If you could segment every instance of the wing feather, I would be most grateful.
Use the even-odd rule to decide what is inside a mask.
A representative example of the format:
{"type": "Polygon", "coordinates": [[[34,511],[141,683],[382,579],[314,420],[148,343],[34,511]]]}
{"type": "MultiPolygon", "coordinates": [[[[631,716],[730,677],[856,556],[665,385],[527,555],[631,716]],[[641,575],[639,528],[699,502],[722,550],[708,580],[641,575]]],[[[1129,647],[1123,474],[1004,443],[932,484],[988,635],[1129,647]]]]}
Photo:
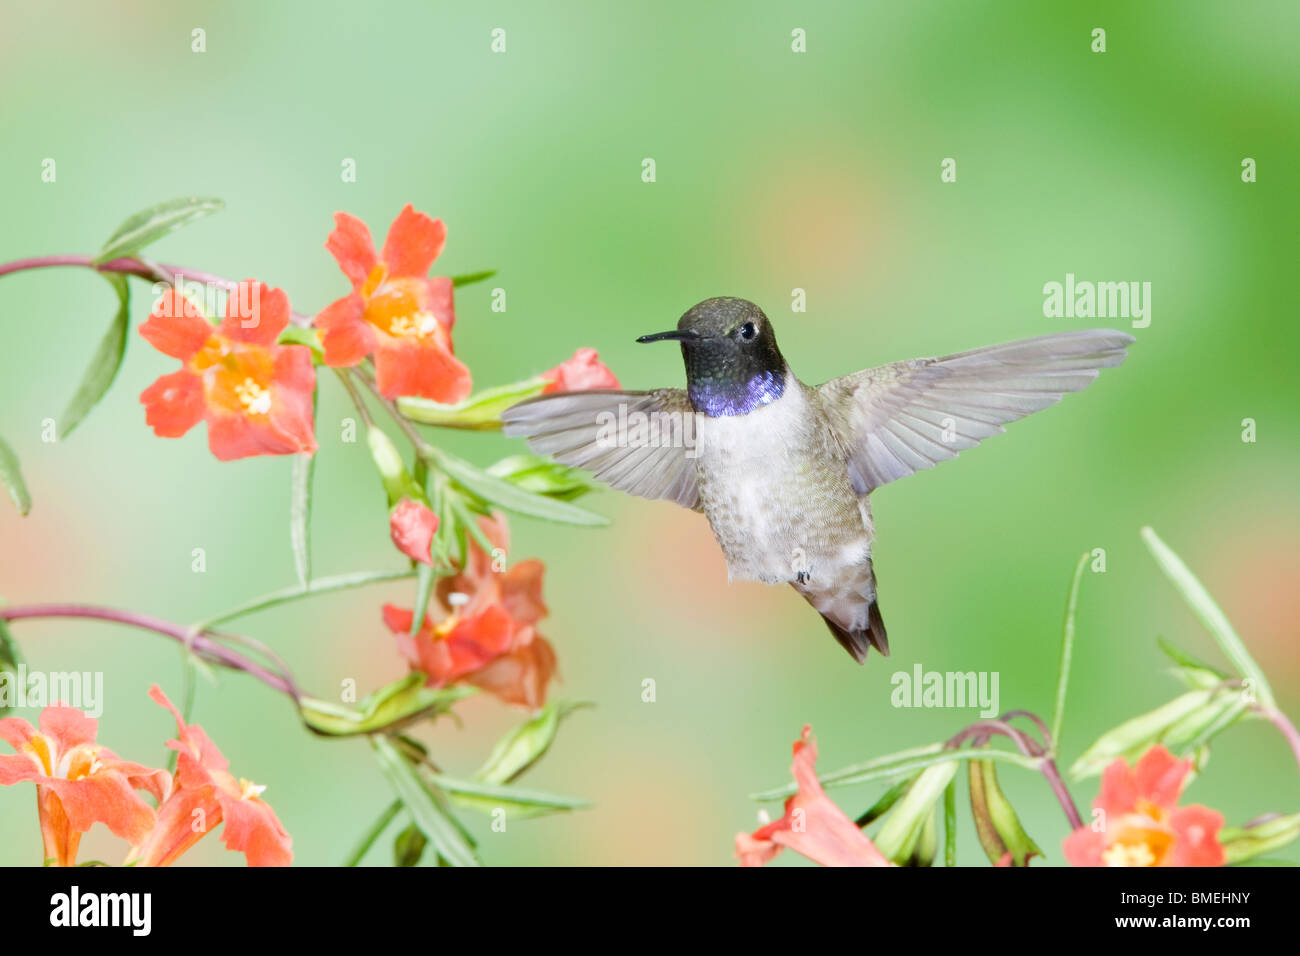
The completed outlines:
{"type": "Polygon", "coordinates": [[[699,509],[695,459],[687,456],[694,442],[694,412],[683,389],[670,389],[642,392],[599,389],[546,395],[517,404],[502,414],[505,435],[526,438],[532,450],[568,465],[585,469],[612,487],[644,497],[670,500],[688,508],[699,509]],[[644,440],[639,439],[634,426],[642,414],[645,422],[658,421],[658,429],[643,433],[644,440]],[[626,422],[631,425],[621,436],[611,423],[626,422]]]}
{"type": "Polygon", "coordinates": [[[859,494],[956,456],[958,452],[1004,430],[1005,424],[1057,403],[1065,394],[1086,388],[1104,368],[1120,365],[1133,338],[1121,332],[1099,329],[1054,334],[967,351],[944,357],[912,360],[870,369],[827,382],[817,389],[827,416],[847,453],[850,476],[859,494]]]}

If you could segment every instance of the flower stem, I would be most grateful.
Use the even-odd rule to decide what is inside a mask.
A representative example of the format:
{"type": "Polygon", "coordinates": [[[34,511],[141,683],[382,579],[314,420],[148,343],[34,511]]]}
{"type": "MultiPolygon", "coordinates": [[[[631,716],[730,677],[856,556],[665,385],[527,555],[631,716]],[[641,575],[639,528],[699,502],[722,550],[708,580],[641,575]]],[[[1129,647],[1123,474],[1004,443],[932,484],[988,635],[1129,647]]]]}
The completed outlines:
{"type": "Polygon", "coordinates": [[[194,650],[212,663],[231,669],[244,671],[270,687],[297,700],[298,692],[291,679],[272,672],[245,656],[220,644],[205,631],[195,631],[162,619],[134,612],[99,606],[70,604],[40,604],[0,608],[0,618],[9,621],[40,618],[71,618],[104,620],[158,633],[194,650]]]}
{"type": "Polygon", "coordinates": [[[1300,765],[1300,733],[1292,722],[1279,710],[1275,708],[1264,708],[1260,711],[1264,717],[1274,724],[1286,739],[1294,755],[1298,765],[1300,765]]]}
{"type": "MultiPolygon", "coordinates": [[[[142,258],[120,258],[96,265],[88,255],[52,255],[27,258],[0,264],[0,277],[22,271],[53,267],[76,267],[89,268],[95,271],[122,274],[142,279],[174,285],[178,278],[188,278],[200,283],[228,290],[235,288],[238,283],[234,280],[213,274],[180,266],[156,263],[142,258]]],[[[313,317],[293,312],[291,318],[293,324],[304,327],[311,325],[313,317]]]]}

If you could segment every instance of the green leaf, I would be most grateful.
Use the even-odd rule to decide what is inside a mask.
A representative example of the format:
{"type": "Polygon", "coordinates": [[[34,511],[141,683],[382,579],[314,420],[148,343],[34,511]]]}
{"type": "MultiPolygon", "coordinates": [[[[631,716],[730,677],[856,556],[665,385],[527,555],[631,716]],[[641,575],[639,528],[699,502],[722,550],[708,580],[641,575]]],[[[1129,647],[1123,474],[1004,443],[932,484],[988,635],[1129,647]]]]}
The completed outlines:
{"type": "Polygon", "coordinates": [[[31,498],[21,472],[19,461],[14,450],[0,437],[0,479],[4,484],[11,499],[22,516],[26,516],[30,511],[32,504],[31,498]]]}
{"type": "Polygon", "coordinates": [[[0,686],[8,684],[9,693],[0,694],[0,718],[13,709],[12,705],[5,702],[17,700],[18,667],[24,661],[19,646],[13,637],[6,620],[0,617],[0,686]]]}
{"type": "Polygon", "coordinates": [[[382,583],[416,576],[416,570],[408,569],[354,572],[312,580],[306,589],[299,586],[277,590],[256,598],[191,625],[194,630],[206,630],[238,617],[316,595],[358,587],[373,583],[382,583]]]}
{"type": "Polygon", "coordinates": [[[401,800],[394,800],[367,829],[345,862],[343,866],[352,867],[358,866],[377,839],[402,810],[403,804],[401,800]]]}
{"type": "Polygon", "coordinates": [[[91,264],[100,265],[115,259],[132,256],[142,249],[170,232],[198,219],[219,211],[225,206],[223,200],[212,198],[186,197],[163,202],[134,214],[124,221],[109,238],[91,264]]]}
{"type": "Polygon", "coordinates": [[[355,710],[312,698],[302,698],[299,703],[300,716],[309,729],[322,736],[352,736],[399,728],[431,716],[435,717],[448,712],[455,703],[476,692],[474,687],[453,686],[433,688],[425,687],[426,675],[419,672],[413,672],[365,698],[355,710]]]}
{"type": "Polygon", "coordinates": [[[458,288],[467,285],[487,280],[497,274],[497,270],[485,270],[483,271],[459,275],[452,278],[453,287],[458,288]]]}
{"type": "Polygon", "coordinates": [[[66,437],[105,394],[116,376],[124,357],[129,323],[129,287],[125,275],[104,273],[103,277],[113,286],[118,298],[118,307],[111,323],[83,376],[78,388],[61,417],[60,437],[66,437]]]}
{"type": "Polygon", "coordinates": [[[1211,633],[1225,655],[1240,675],[1249,682],[1257,699],[1264,708],[1272,710],[1276,705],[1272,690],[1263,672],[1251,656],[1222,611],[1197,578],[1183,562],[1156,534],[1152,528],[1144,527],[1141,532],[1142,538],[1166,575],[1180,592],[1193,611],[1211,633]]]}
{"type": "Polygon", "coordinates": [[[427,612],[432,592],[437,579],[436,571],[431,565],[419,563],[417,569],[417,590],[411,625],[408,632],[412,637],[418,635],[423,626],[427,612]]]}
{"type": "Polygon", "coordinates": [[[312,488],[315,460],[315,454],[295,454],[293,458],[291,479],[290,538],[296,573],[301,589],[307,589],[311,582],[311,562],[310,529],[312,502],[312,488]]]}
{"type": "Polygon", "coordinates": [[[1063,722],[1068,683],[1072,660],[1073,647],[1076,633],[1076,617],[1078,598],[1081,580],[1085,566],[1090,554],[1086,552],[1079,558],[1074,572],[1067,602],[1058,671],[1058,680],[1053,717],[1050,733],[1051,737],[1050,746],[1053,752],[1059,752],[1061,729],[1063,722]]]}
{"type": "Polygon", "coordinates": [[[944,797],[944,814],[945,836],[944,867],[952,867],[956,866],[956,838],[957,834],[956,803],[956,779],[954,778],[945,790],[944,797]]]}
{"type": "Polygon", "coordinates": [[[504,458],[485,469],[489,475],[508,481],[528,491],[567,501],[602,487],[584,472],[533,454],[524,453],[504,458]]]}
{"type": "Polygon", "coordinates": [[[996,767],[992,761],[973,761],[968,765],[970,798],[973,817],[980,843],[992,863],[996,864],[1010,851],[1012,864],[1018,867],[1028,866],[1029,857],[1043,853],[1025,831],[1014,809],[1003,793],[997,778],[996,767]]]}
{"type": "Polygon", "coordinates": [[[562,812],[589,807],[591,802],[585,800],[541,792],[454,778],[441,774],[432,774],[431,779],[441,789],[447,792],[453,801],[463,806],[490,814],[499,809],[504,809],[516,816],[533,816],[545,813],[562,812]]]}
{"type": "Polygon", "coordinates": [[[1251,860],[1288,844],[1300,836],[1300,813],[1284,816],[1275,816],[1255,824],[1242,827],[1223,827],[1217,837],[1225,852],[1225,863],[1236,864],[1251,860]]]}
{"type": "Polygon", "coordinates": [[[1122,723],[1103,734],[1075,761],[1070,770],[1072,777],[1078,779],[1101,773],[1114,759],[1122,758],[1131,762],[1156,743],[1161,743],[1173,752],[1179,753],[1199,745],[1211,735],[1223,729],[1243,713],[1246,703],[1240,688],[1220,688],[1189,691],[1154,709],[1122,723]]]}
{"type": "Polygon", "coordinates": [[[411,815],[415,825],[431,842],[440,856],[455,866],[476,866],[480,864],[475,851],[458,823],[447,812],[437,794],[387,737],[375,734],[370,739],[379,761],[381,769],[396,794],[411,815]]]}
{"type": "Polygon", "coordinates": [[[860,828],[866,827],[881,817],[905,794],[915,778],[913,777],[899,781],[892,786],[870,807],[854,822],[860,828]]]}
{"type": "Polygon", "coordinates": [[[556,733],[563,718],[581,708],[595,706],[587,702],[556,701],[548,705],[536,715],[507,732],[496,744],[483,766],[474,775],[476,780],[489,784],[505,784],[514,780],[539,760],[547,751],[555,739],[556,733]]]}
{"type": "Polygon", "coordinates": [[[462,486],[488,502],[518,513],[555,522],[587,526],[602,526],[610,524],[607,518],[565,502],[529,492],[501,479],[493,477],[469,463],[440,449],[433,449],[434,463],[462,486]]]}
{"type": "MultiPolygon", "coordinates": [[[[944,744],[936,743],[867,761],[819,776],[819,780],[824,788],[848,786],[884,779],[890,779],[942,764],[975,759],[992,759],[1015,764],[1029,770],[1041,771],[1039,760],[1008,751],[989,749],[944,750],[944,744]]],[[[794,783],[749,795],[750,799],[760,802],[784,799],[797,791],[794,783]]]]}
{"type": "Polygon", "coordinates": [[[396,836],[394,843],[394,867],[414,867],[419,863],[427,846],[428,840],[420,829],[414,824],[410,824],[396,836]]]}
{"type": "Polygon", "coordinates": [[[418,397],[403,397],[396,400],[400,412],[412,421],[422,424],[473,430],[496,430],[501,428],[500,416],[507,409],[521,401],[540,395],[549,383],[548,379],[537,376],[522,381],[483,390],[457,403],[445,404],[418,397]]]}
{"type": "MultiPolygon", "coordinates": [[[[935,807],[957,771],[956,763],[949,762],[928,767],[915,779],[902,799],[890,810],[873,842],[885,857],[900,865],[909,861],[926,829],[927,819],[933,820],[935,807]]],[[[928,847],[931,859],[938,843],[928,847]]]]}
{"type": "Polygon", "coordinates": [[[1162,638],[1157,638],[1157,642],[1162,651],[1175,662],[1174,673],[1191,689],[1211,689],[1220,685],[1228,679],[1226,675],[1186,654],[1170,642],[1162,638]]]}

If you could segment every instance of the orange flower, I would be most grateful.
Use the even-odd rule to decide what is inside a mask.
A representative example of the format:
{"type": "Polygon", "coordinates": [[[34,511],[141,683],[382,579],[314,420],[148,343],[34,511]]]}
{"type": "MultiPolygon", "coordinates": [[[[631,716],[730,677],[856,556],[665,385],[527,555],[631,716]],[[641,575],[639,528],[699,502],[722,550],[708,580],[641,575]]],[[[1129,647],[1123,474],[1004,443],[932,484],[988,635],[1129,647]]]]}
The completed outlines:
{"type": "Polygon", "coordinates": [[[368,227],[361,220],[340,211],[326,246],[352,284],[354,292],[328,306],[316,318],[327,365],[353,367],[373,352],[378,388],[385,397],[418,396],[449,404],[465,398],[472,388],[469,370],[453,355],[451,333],[455,321],[452,279],[426,276],[445,244],[446,229],[441,220],[434,220],[406,205],[391,225],[381,256],[376,254],[368,227]]]}
{"type": "Polygon", "coordinates": [[[224,821],[223,841],[228,848],[245,854],[249,866],[287,866],[292,860],[292,841],[269,805],[259,796],[266,788],[230,775],[227,760],[199,726],[186,724],[181,715],[156,684],[148,692],[153,699],[172,713],[178,724],[178,738],[167,745],[178,752],[175,788],[158,809],[157,822],[145,839],[135,841],[129,860],[143,866],[168,866],[209,831],[224,821]]]}
{"type": "Polygon", "coordinates": [[[619,383],[612,371],[599,360],[597,351],[592,348],[578,348],[570,359],[543,374],[542,377],[551,380],[542,393],[609,388],[619,388],[619,383]]]}
{"type": "Polygon", "coordinates": [[[735,853],[743,866],[759,866],[769,861],[787,847],[825,866],[892,866],[862,831],[824,792],[815,772],[817,751],[810,727],[805,725],[800,740],[794,743],[792,772],[799,790],[785,802],[785,814],[781,819],[762,826],[751,834],[741,833],[735,837],[735,853]]]}
{"type": "Polygon", "coordinates": [[[1222,815],[1201,805],[1176,806],[1192,765],[1190,760],[1177,761],[1167,749],[1158,744],[1147,751],[1132,769],[1123,759],[1117,759],[1106,768],[1094,809],[1102,812],[1103,830],[1094,830],[1088,825],[1073,831],[1063,842],[1063,854],[1072,866],[1152,867],[1157,866],[1222,866],[1225,854],[1216,837],[1224,822],[1222,815]]]}
{"type": "Polygon", "coordinates": [[[513,705],[535,708],[545,703],[546,688],[557,667],[553,648],[536,630],[535,624],[548,613],[541,594],[544,566],[537,560],[522,561],[507,570],[496,570],[496,562],[504,557],[508,544],[508,532],[504,518],[483,518],[478,523],[495,549],[490,555],[471,540],[465,568],[460,574],[440,581],[437,590],[438,600],[449,613],[439,624],[427,618],[414,638],[409,633],[414,613],[390,605],[384,606],[384,621],[397,638],[399,650],[415,668],[427,673],[431,687],[461,682],[477,686],[513,705]]]}
{"type": "Polygon", "coordinates": [[[143,788],[162,801],[172,788],[168,772],[120,760],[110,749],[94,744],[98,722],[72,707],[56,705],[43,709],[38,732],[27,721],[17,718],[0,719],[0,737],[16,749],[17,754],[0,756],[0,786],[31,780],[37,784],[38,809],[46,859],[60,866],[74,866],[81,836],[101,821],[115,834],[133,842],[142,839],[155,824],[155,812],[135,791],[143,788]]]}
{"type": "Polygon", "coordinates": [[[312,411],[315,376],[310,351],[306,346],[274,344],[289,321],[289,304],[284,292],[247,279],[229,294],[225,317],[218,329],[209,324],[196,304],[174,289],[165,291],[139,332],[159,350],[184,362],[182,370],[161,377],[139,396],[146,409],[146,421],[160,437],[181,437],[201,420],[207,420],[209,448],[220,461],[264,454],[310,453],[316,451],[312,411]]]}

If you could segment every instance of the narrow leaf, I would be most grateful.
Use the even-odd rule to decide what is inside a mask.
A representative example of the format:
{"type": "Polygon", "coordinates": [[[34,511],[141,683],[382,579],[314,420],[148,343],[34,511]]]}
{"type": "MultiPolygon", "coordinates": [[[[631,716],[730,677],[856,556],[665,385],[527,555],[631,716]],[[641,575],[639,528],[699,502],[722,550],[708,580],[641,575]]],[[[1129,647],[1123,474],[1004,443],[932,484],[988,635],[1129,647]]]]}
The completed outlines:
{"type": "Polygon", "coordinates": [[[540,759],[553,743],[559,726],[564,717],[578,709],[591,705],[586,702],[556,701],[546,706],[540,713],[509,731],[499,740],[483,766],[475,773],[475,779],[490,784],[505,784],[514,780],[540,759]]]}
{"type": "Polygon", "coordinates": [[[1058,680],[1049,746],[1053,752],[1058,752],[1076,630],[1076,616],[1079,591],[1082,575],[1089,556],[1086,551],[1079,559],[1076,565],[1067,602],[1058,670],[1058,680]]]}
{"type": "Polygon", "coordinates": [[[1276,707],[1272,690],[1263,672],[1254,660],[1222,611],[1200,582],[1184,563],[1156,534],[1152,528],[1146,527],[1141,530],[1142,538],[1166,575],[1180,592],[1193,611],[1211,633],[1225,655],[1242,677],[1251,682],[1256,698],[1263,707],[1270,710],[1276,707]]]}
{"type": "Polygon", "coordinates": [[[129,323],[129,287],[125,275],[101,274],[113,286],[118,298],[118,307],[111,323],[83,376],[80,385],[64,411],[61,419],[60,437],[66,437],[105,394],[115,378],[124,357],[129,323]]]}
{"type": "Polygon", "coordinates": [[[480,865],[474,850],[465,837],[460,827],[446,812],[435,794],[413,766],[400,753],[386,736],[377,735],[370,738],[383,772],[397,796],[404,803],[415,824],[434,846],[437,852],[450,863],[457,866],[475,866],[480,865]]]}
{"type": "Polygon", "coordinates": [[[527,491],[508,482],[491,476],[469,463],[439,449],[435,451],[435,464],[461,485],[488,502],[518,513],[555,522],[587,526],[603,526],[609,523],[607,518],[565,502],[527,491]]]}
{"type": "Polygon", "coordinates": [[[212,198],[186,197],[167,201],[138,212],[125,220],[109,238],[93,261],[96,266],[119,258],[131,256],[170,232],[198,219],[219,211],[225,206],[223,200],[212,198]]]}
{"type": "Polygon", "coordinates": [[[404,397],[397,400],[398,410],[413,421],[423,424],[472,430],[497,430],[501,428],[500,416],[504,411],[523,400],[540,395],[550,382],[547,378],[536,376],[530,379],[482,390],[457,403],[446,404],[419,397],[404,397]]]}
{"type": "Polygon", "coordinates": [[[504,809],[518,816],[532,816],[544,813],[564,812],[589,807],[591,802],[580,799],[540,792],[453,778],[438,774],[432,776],[433,783],[448,793],[453,801],[464,806],[489,814],[498,809],[504,809]]]}
{"type": "Polygon", "coordinates": [[[477,272],[464,274],[452,277],[453,287],[458,288],[466,285],[484,281],[496,275],[498,270],[485,270],[477,272]]]}
{"type": "Polygon", "coordinates": [[[5,620],[0,617],[0,684],[9,683],[9,693],[0,695],[0,716],[3,716],[13,709],[11,702],[17,700],[18,669],[23,660],[20,650],[5,620]]]}
{"type": "Polygon", "coordinates": [[[0,437],[0,479],[4,484],[9,496],[22,516],[26,516],[30,511],[32,504],[31,497],[21,473],[19,461],[14,450],[0,437]]]}
{"type": "Polygon", "coordinates": [[[401,811],[403,807],[402,800],[394,800],[367,829],[345,862],[343,866],[352,867],[358,866],[376,840],[401,811]]]}
{"type": "Polygon", "coordinates": [[[310,525],[312,502],[311,495],[315,461],[315,454],[298,454],[293,457],[291,481],[290,525],[290,539],[299,586],[305,590],[311,585],[311,575],[310,525]]]}

